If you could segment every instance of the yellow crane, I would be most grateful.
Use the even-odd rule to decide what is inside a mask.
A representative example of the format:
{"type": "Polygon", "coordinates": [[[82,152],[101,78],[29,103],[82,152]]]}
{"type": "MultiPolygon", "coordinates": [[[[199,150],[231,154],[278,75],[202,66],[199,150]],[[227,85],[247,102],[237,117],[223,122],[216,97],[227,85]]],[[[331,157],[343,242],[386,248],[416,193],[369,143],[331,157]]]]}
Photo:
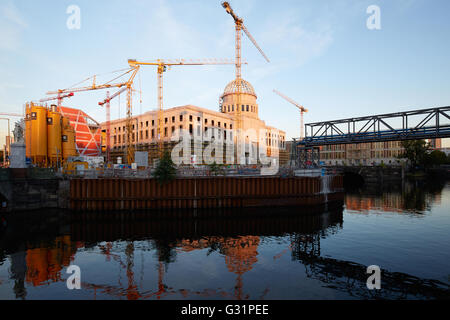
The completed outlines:
{"type": "Polygon", "coordinates": [[[140,65],[136,65],[127,70],[115,78],[103,84],[97,85],[96,82],[96,76],[91,77],[85,80],[93,79],[93,82],[91,86],[80,87],[76,88],[59,89],[59,90],[47,92],[47,95],[56,94],[60,97],[66,93],[80,92],[114,88],[121,88],[125,87],[127,92],[127,110],[126,133],[127,137],[126,141],[127,157],[127,163],[130,164],[134,162],[135,150],[133,143],[131,142],[132,130],[132,118],[131,120],[132,112],[132,90],[133,83],[137,73],[140,69],[140,65]],[[126,75],[130,75],[129,76],[128,80],[123,82],[117,83],[111,83],[114,81],[126,75]]]}
{"type": "Polygon", "coordinates": [[[242,18],[238,17],[234,12],[230,5],[227,1],[222,2],[222,6],[226,11],[227,13],[231,15],[235,22],[235,39],[236,71],[236,76],[237,100],[237,113],[235,129],[236,132],[235,137],[237,138],[238,156],[240,153],[239,149],[241,144],[241,138],[240,136],[242,132],[242,114],[240,106],[241,104],[242,83],[241,72],[242,61],[241,50],[241,42],[242,36],[241,32],[243,31],[262,55],[266,61],[270,63],[270,61],[245,26],[242,18]]]}
{"type": "Polygon", "coordinates": [[[286,96],[278,91],[274,89],[273,91],[280,96],[295,106],[299,109],[301,115],[300,124],[300,140],[303,140],[304,138],[304,113],[309,111],[301,105],[290,98],[286,96]]]}
{"type": "Polygon", "coordinates": [[[216,65],[226,65],[235,64],[235,62],[224,59],[201,59],[197,60],[193,59],[181,59],[169,60],[159,59],[157,60],[144,62],[133,59],[129,59],[128,63],[131,68],[142,66],[157,66],[158,86],[158,100],[157,107],[158,105],[157,122],[157,135],[160,157],[162,154],[163,147],[162,138],[163,110],[163,73],[167,71],[167,67],[178,66],[216,65]]]}

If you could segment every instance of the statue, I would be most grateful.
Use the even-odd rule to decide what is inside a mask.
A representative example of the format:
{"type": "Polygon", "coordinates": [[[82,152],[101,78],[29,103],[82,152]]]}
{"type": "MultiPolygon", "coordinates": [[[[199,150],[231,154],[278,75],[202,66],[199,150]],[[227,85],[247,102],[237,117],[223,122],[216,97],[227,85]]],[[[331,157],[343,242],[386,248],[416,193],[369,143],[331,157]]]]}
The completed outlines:
{"type": "Polygon", "coordinates": [[[24,140],[24,130],[25,124],[23,119],[19,120],[21,121],[15,123],[15,127],[13,131],[14,139],[14,143],[11,144],[10,149],[10,163],[9,168],[27,168],[26,161],[26,148],[24,140]]]}
{"type": "Polygon", "coordinates": [[[14,142],[17,143],[24,143],[24,121],[22,118],[20,121],[15,123],[15,127],[13,131],[14,138],[14,142]]]}

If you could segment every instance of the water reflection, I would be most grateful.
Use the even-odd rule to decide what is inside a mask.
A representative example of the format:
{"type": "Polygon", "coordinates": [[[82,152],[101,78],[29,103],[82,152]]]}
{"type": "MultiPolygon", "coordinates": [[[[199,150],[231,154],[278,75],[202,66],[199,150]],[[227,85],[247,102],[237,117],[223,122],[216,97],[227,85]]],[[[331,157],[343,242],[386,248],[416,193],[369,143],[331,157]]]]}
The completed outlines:
{"type": "MultiPolygon", "coordinates": [[[[267,287],[255,289],[248,281],[250,274],[261,274],[260,261],[268,261],[281,270],[294,263],[301,269],[282,276],[288,279],[301,271],[320,288],[327,288],[340,293],[339,297],[356,298],[449,298],[449,285],[436,280],[422,279],[408,274],[383,270],[383,291],[368,291],[366,285],[367,276],[366,266],[357,262],[336,259],[322,253],[321,245],[323,241],[341,233],[344,227],[343,208],[325,213],[299,212],[294,209],[257,209],[268,211],[261,218],[242,210],[242,218],[210,219],[188,219],[166,220],[152,218],[152,213],[95,215],[91,214],[65,215],[58,213],[44,221],[40,218],[28,221],[21,218],[11,221],[5,234],[0,237],[0,271],[9,262],[9,280],[0,279],[0,292],[7,289],[5,282],[11,281],[15,299],[26,299],[30,290],[46,290],[51,293],[54,284],[66,282],[65,268],[85,254],[101,256],[103,260],[95,262],[92,268],[107,269],[109,273],[102,279],[83,279],[82,284],[85,299],[108,298],[133,300],[185,298],[194,299],[220,298],[231,299],[264,299],[277,285],[279,278],[275,278],[267,287]],[[232,275],[232,284],[225,286],[214,277],[208,278],[202,288],[186,287],[185,283],[177,282],[169,271],[181,258],[192,257],[205,250],[206,256],[202,253],[202,262],[212,261],[218,270],[224,265],[221,278],[232,275]],[[156,284],[145,285],[144,269],[157,276],[156,284]],[[275,253],[269,250],[273,241],[277,242],[275,253]],[[144,263],[144,257],[151,262],[144,263]]],[[[372,209],[393,212],[423,212],[439,201],[439,187],[424,196],[420,194],[421,184],[410,184],[396,192],[383,192],[375,197],[363,192],[347,194],[345,206],[354,213],[363,213],[372,209]]],[[[184,277],[190,277],[189,271],[182,271],[184,277]]],[[[47,294],[51,298],[59,298],[55,290],[55,295],[47,294]]]]}
{"type": "Polygon", "coordinates": [[[439,179],[433,180],[411,180],[398,185],[390,185],[370,186],[358,191],[351,191],[346,194],[345,201],[345,205],[348,210],[363,212],[368,212],[372,210],[401,213],[424,213],[430,210],[432,205],[441,205],[442,191],[446,182],[439,179]]]}

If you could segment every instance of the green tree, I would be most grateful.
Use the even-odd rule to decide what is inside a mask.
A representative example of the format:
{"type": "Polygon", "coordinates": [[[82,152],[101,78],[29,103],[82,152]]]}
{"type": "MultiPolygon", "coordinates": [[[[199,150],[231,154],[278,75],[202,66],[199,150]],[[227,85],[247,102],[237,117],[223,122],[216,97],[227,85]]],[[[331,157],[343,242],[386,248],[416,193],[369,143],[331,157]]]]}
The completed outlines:
{"type": "Polygon", "coordinates": [[[401,142],[403,149],[404,147],[404,152],[398,157],[408,159],[411,163],[413,170],[418,166],[423,166],[427,165],[428,160],[428,152],[430,148],[428,144],[423,140],[407,140],[401,142]]]}
{"type": "Polygon", "coordinates": [[[433,150],[429,155],[429,160],[428,162],[432,165],[442,165],[447,163],[448,161],[448,159],[445,153],[439,150],[433,150]]]}
{"type": "Polygon", "coordinates": [[[223,166],[221,163],[220,165],[218,164],[214,161],[213,163],[209,165],[209,169],[212,174],[216,176],[219,175],[225,175],[225,172],[223,168],[223,166]]]}
{"type": "Polygon", "coordinates": [[[169,152],[165,151],[158,164],[153,175],[160,185],[164,185],[175,179],[176,175],[176,167],[172,160],[170,155],[169,152]]]}

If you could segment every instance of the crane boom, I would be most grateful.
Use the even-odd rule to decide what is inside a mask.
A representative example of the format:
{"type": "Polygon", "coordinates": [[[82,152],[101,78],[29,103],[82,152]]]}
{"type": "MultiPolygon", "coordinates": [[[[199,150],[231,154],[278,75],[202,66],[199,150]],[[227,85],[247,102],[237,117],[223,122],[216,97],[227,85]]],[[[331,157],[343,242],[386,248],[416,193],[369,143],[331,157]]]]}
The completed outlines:
{"type": "Polygon", "coordinates": [[[300,110],[301,119],[300,120],[300,139],[303,140],[304,136],[304,113],[309,111],[301,105],[285,95],[278,91],[274,89],[273,91],[278,95],[280,96],[295,106],[300,110]]]}
{"type": "Polygon", "coordinates": [[[97,103],[101,106],[102,106],[107,103],[109,102],[127,90],[126,86],[125,88],[123,88],[112,95],[108,98],[107,97],[104,101],[97,103]]]}
{"type": "Polygon", "coordinates": [[[0,113],[0,116],[4,116],[17,117],[23,117],[25,116],[21,114],[11,113],[0,113]]]}
{"type": "Polygon", "coordinates": [[[138,61],[135,59],[128,59],[128,63],[130,67],[134,67],[140,65],[168,66],[191,65],[215,65],[232,64],[236,63],[234,61],[227,59],[169,59],[163,60],[165,59],[160,59],[149,61],[138,61]]]}
{"type": "Polygon", "coordinates": [[[259,51],[268,63],[270,63],[270,61],[269,59],[263,51],[259,46],[256,41],[245,26],[243,25],[242,24],[242,29],[247,36],[252,42],[254,45],[259,51]]]}
{"type": "Polygon", "coordinates": [[[308,110],[306,109],[301,105],[285,95],[280,92],[276,90],[273,90],[274,92],[289,102],[294,105],[302,111],[304,112],[308,112],[308,110]]]}
{"type": "Polygon", "coordinates": [[[108,82],[103,84],[97,85],[95,82],[95,76],[93,82],[91,86],[87,86],[74,88],[60,89],[54,91],[50,91],[46,93],[47,95],[56,94],[70,93],[77,92],[89,91],[105,89],[116,88],[120,88],[127,85],[128,83],[133,81],[135,76],[137,72],[136,68],[139,69],[138,66],[134,66],[118,77],[116,78],[119,78],[127,74],[131,73],[131,75],[128,81],[126,81],[118,83],[111,83],[111,81],[108,82]]]}
{"type": "Polygon", "coordinates": [[[71,92],[64,95],[60,95],[52,97],[40,99],[39,102],[42,102],[40,103],[56,100],[58,100],[71,97],[75,95],[73,94],[75,93],[71,92]]]}
{"type": "MultiPolygon", "coordinates": [[[[257,43],[246,27],[243,22],[243,19],[238,17],[234,12],[230,5],[227,1],[223,1],[225,2],[222,2],[222,7],[225,8],[226,12],[232,16],[235,22],[236,26],[236,30],[237,34],[236,39],[236,47],[237,51],[240,51],[241,46],[240,41],[241,43],[240,31],[243,30],[244,32],[258,50],[260,52],[267,62],[271,62],[268,58],[257,43]]],[[[241,59],[236,59],[236,64],[241,59]]]]}

